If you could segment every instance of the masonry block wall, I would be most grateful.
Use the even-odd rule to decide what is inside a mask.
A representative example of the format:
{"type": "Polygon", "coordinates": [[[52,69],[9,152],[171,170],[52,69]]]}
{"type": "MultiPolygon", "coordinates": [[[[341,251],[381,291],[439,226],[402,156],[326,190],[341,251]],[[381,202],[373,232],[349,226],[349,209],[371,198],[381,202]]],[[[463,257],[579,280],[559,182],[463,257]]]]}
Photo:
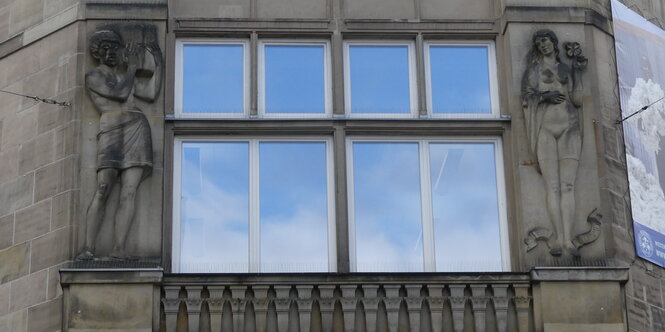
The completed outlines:
{"type": "Polygon", "coordinates": [[[73,233],[78,191],[78,123],[75,99],[83,95],[81,75],[77,75],[84,52],[79,47],[80,26],[76,23],[78,0],[16,0],[12,1],[0,1],[0,89],[13,92],[70,102],[73,106],[69,108],[36,102],[29,99],[0,92],[0,331],[57,331],[61,329],[62,292],[59,280],[59,268],[71,259],[73,233]]]}

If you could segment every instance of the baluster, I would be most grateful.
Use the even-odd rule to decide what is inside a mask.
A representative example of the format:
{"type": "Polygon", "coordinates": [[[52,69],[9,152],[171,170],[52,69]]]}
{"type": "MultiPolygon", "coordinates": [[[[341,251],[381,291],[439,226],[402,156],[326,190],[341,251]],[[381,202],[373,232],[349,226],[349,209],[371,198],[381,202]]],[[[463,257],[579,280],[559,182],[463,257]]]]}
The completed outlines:
{"type": "Polygon", "coordinates": [[[449,298],[451,305],[453,322],[454,332],[463,332],[464,330],[465,314],[465,306],[467,298],[465,295],[465,285],[450,285],[450,296],[449,298]]]}
{"type": "Polygon", "coordinates": [[[485,324],[486,332],[498,332],[497,328],[496,313],[494,303],[494,296],[493,289],[491,285],[487,285],[485,289],[485,296],[487,297],[487,301],[485,317],[485,324]]]}
{"type": "Polygon", "coordinates": [[[406,285],[404,287],[406,294],[405,300],[407,305],[408,313],[409,320],[408,320],[410,332],[411,331],[415,332],[420,330],[420,319],[423,295],[427,293],[427,288],[423,285],[406,285]]]}
{"type": "Polygon", "coordinates": [[[254,293],[254,304],[255,316],[254,314],[256,330],[258,332],[266,332],[267,324],[266,320],[268,311],[268,306],[271,300],[275,299],[275,294],[270,292],[271,286],[260,285],[252,286],[254,293]]]}
{"type": "Polygon", "coordinates": [[[530,306],[529,285],[514,285],[514,289],[515,293],[514,299],[517,313],[517,319],[519,332],[529,332],[529,322],[530,306]]]}
{"type": "Polygon", "coordinates": [[[486,332],[486,314],[488,298],[486,294],[487,285],[483,284],[475,284],[470,286],[472,294],[472,301],[475,330],[477,332],[486,332]]]}
{"type": "Polygon", "coordinates": [[[189,331],[191,332],[198,331],[199,325],[200,314],[201,306],[201,292],[203,288],[202,286],[187,286],[187,308],[189,324],[189,331]]]}
{"type": "Polygon", "coordinates": [[[323,331],[328,332],[332,331],[333,323],[333,311],[335,302],[333,295],[336,286],[328,285],[319,285],[320,297],[321,297],[319,302],[322,319],[322,323],[323,331]]]}
{"type": "Polygon", "coordinates": [[[284,332],[288,330],[289,309],[289,305],[291,301],[290,294],[292,287],[288,285],[277,285],[273,287],[275,294],[274,302],[276,307],[277,326],[276,331],[280,331],[284,332]]]}
{"type": "Polygon", "coordinates": [[[313,287],[312,285],[296,285],[297,294],[298,314],[300,325],[299,327],[300,331],[309,331],[311,314],[312,302],[311,296],[313,287]]]}
{"type": "MultiPolygon", "coordinates": [[[[245,331],[244,323],[245,319],[245,311],[247,306],[247,302],[250,301],[247,297],[248,293],[248,288],[252,288],[245,286],[230,286],[229,289],[230,290],[231,298],[229,299],[233,314],[233,327],[234,331],[239,332],[245,331]]],[[[252,294],[252,299],[253,301],[253,291],[252,294]]]]}
{"type": "MultiPolygon", "coordinates": [[[[432,332],[442,332],[442,328],[444,323],[443,315],[444,303],[444,290],[445,290],[443,285],[427,285],[428,293],[427,302],[429,306],[432,332]]],[[[448,332],[444,330],[443,330],[443,332],[448,332]]]]}
{"type": "Polygon", "coordinates": [[[268,303],[266,315],[265,328],[265,332],[278,332],[278,322],[276,304],[275,305],[276,300],[272,299],[269,298],[268,303]]]}
{"type": "Polygon", "coordinates": [[[519,330],[518,324],[517,311],[514,298],[515,292],[512,284],[507,290],[508,305],[507,312],[507,317],[506,328],[508,332],[518,332],[519,330]]]}
{"type": "Polygon", "coordinates": [[[493,301],[495,313],[496,320],[497,332],[507,332],[507,322],[508,302],[507,285],[493,285],[493,301]]]}
{"type": "Polygon", "coordinates": [[[312,303],[310,317],[310,321],[309,332],[323,332],[322,324],[322,320],[321,309],[320,304],[321,296],[319,288],[315,286],[311,292],[312,303]]]}
{"type": "MultiPolygon", "coordinates": [[[[341,304],[344,322],[345,329],[351,329],[355,324],[355,312],[357,299],[356,295],[360,286],[347,285],[343,285],[338,288],[340,291],[340,296],[339,300],[341,304]]],[[[361,287],[360,289],[361,293],[362,291],[361,287]]]]}
{"type": "Polygon", "coordinates": [[[209,306],[210,318],[210,331],[221,332],[222,307],[223,303],[223,298],[224,286],[206,286],[209,293],[209,298],[207,301],[209,306]]]}
{"type": "Polygon", "coordinates": [[[166,332],[174,332],[177,324],[177,318],[180,305],[179,292],[180,294],[180,287],[168,286],[164,286],[163,291],[162,302],[164,306],[164,310],[166,318],[165,322],[166,332]]]}
{"type": "Polygon", "coordinates": [[[403,286],[398,289],[399,303],[399,307],[397,317],[398,315],[397,324],[397,332],[410,332],[410,325],[409,310],[407,302],[407,297],[408,299],[406,288],[403,286]]]}
{"type": "Polygon", "coordinates": [[[364,309],[365,310],[366,328],[368,332],[376,332],[377,311],[379,299],[378,295],[379,285],[363,285],[364,300],[362,300],[364,309]]]}
{"type": "Polygon", "coordinates": [[[200,312],[199,324],[197,332],[211,332],[210,314],[210,310],[208,301],[210,298],[210,294],[207,288],[208,287],[204,287],[200,294],[201,299],[200,312]]]}
{"type": "Polygon", "coordinates": [[[166,317],[165,310],[163,302],[161,303],[160,304],[159,332],[166,332],[166,317]]]}
{"type": "Polygon", "coordinates": [[[428,332],[433,332],[432,321],[432,311],[428,302],[430,297],[429,294],[429,290],[427,286],[423,285],[420,291],[420,296],[419,300],[421,301],[420,310],[419,324],[419,328],[413,331],[428,332]]]}
{"type": "Polygon", "coordinates": [[[178,297],[179,299],[179,307],[177,317],[176,328],[176,332],[189,332],[189,328],[188,317],[189,319],[187,304],[187,291],[183,286],[180,290],[178,297]]]}
{"type": "Polygon", "coordinates": [[[400,295],[401,285],[383,285],[386,293],[386,298],[385,302],[388,315],[388,322],[389,326],[397,327],[399,318],[399,311],[402,298],[400,295]]]}

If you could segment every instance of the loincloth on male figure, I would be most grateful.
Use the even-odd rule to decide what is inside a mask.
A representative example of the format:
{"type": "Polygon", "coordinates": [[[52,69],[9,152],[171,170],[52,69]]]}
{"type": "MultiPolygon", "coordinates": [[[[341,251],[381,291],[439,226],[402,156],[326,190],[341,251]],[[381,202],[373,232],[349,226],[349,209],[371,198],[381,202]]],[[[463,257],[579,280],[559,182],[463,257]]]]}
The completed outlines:
{"type": "Polygon", "coordinates": [[[100,122],[100,129],[97,137],[98,143],[97,170],[108,168],[112,168],[122,170],[133,167],[144,167],[144,177],[152,170],[152,144],[150,126],[146,117],[138,108],[127,110],[122,110],[106,112],[101,115],[100,122]]]}

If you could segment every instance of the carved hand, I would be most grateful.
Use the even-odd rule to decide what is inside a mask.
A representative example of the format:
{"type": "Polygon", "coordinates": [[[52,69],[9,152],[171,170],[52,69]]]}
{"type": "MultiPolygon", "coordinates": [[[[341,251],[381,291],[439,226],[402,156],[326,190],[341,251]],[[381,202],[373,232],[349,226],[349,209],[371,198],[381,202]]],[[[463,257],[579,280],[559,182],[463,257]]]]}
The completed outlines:
{"type": "Polygon", "coordinates": [[[555,91],[546,91],[541,94],[541,98],[543,102],[546,102],[554,104],[558,104],[564,102],[567,96],[563,94],[555,91]]]}

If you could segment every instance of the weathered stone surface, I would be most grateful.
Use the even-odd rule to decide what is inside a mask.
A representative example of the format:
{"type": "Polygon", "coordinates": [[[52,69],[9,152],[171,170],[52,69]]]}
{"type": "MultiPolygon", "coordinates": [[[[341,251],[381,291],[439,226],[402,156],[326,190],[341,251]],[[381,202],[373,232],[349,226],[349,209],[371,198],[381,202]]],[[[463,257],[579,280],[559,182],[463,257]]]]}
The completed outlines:
{"type": "Polygon", "coordinates": [[[0,284],[5,283],[25,275],[29,273],[29,255],[30,253],[29,244],[26,243],[0,251],[0,269],[0,284]]]}
{"type": "Polygon", "coordinates": [[[13,243],[13,238],[14,218],[14,214],[11,214],[0,218],[0,251],[12,245],[13,243]]]}
{"type": "Polygon", "coordinates": [[[48,332],[61,330],[62,304],[62,298],[55,298],[57,299],[29,308],[28,313],[28,321],[27,332],[48,332]]]}
{"type": "Polygon", "coordinates": [[[628,324],[632,330],[639,331],[650,331],[646,329],[649,325],[648,309],[647,305],[643,302],[636,299],[632,297],[627,297],[628,324]]]}
{"type": "Polygon", "coordinates": [[[592,281],[574,282],[558,281],[560,282],[541,282],[540,287],[539,301],[542,307],[543,323],[558,324],[623,324],[622,294],[619,282],[592,281]]]}
{"type": "Polygon", "coordinates": [[[62,288],[60,284],[60,277],[59,270],[67,265],[67,263],[62,263],[64,264],[57,265],[48,269],[47,282],[47,300],[51,300],[57,297],[62,295],[62,288]]]}
{"type": "Polygon", "coordinates": [[[41,21],[43,17],[43,0],[22,0],[20,1],[14,1],[11,6],[10,25],[10,35],[17,33],[24,29],[41,21]]]}
{"type": "Polygon", "coordinates": [[[280,1],[268,0],[257,0],[258,16],[264,18],[307,18],[311,19],[318,18],[325,18],[327,11],[327,1],[323,0],[284,0],[280,1]]]}
{"type": "Polygon", "coordinates": [[[15,311],[35,305],[42,302],[46,301],[46,288],[47,270],[44,270],[37,272],[16,280],[11,283],[11,292],[10,311],[15,311]]]}
{"type": "Polygon", "coordinates": [[[636,298],[646,302],[647,304],[659,307],[663,307],[661,296],[660,281],[657,277],[650,275],[646,272],[638,268],[632,270],[630,274],[633,287],[633,296],[636,298]]]}
{"type": "Polygon", "coordinates": [[[25,310],[18,311],[8,314],[4,316],[0,316],[0,331],[23,332],[27,332],[27,309],[23,309],[25,310]]]}
{"type": "Polygon", "coordinates": [[[76,174],[75,172],[76,166],[74,157],[70,157],[58,161],[36,171],[35,174],[35,201],[39,201],[65,191],[73,188],[76,174]]]}
{"type": "MultiPolygon", "coordinates": [[[[57,91],[58,73],[59,69],[57,65],[51,65],[51,67],[40,71],[26,78],[24,82],[24,89],[30,89],[25,93],[47,98],[53,98],[57,91]]],[[[40,103],[32,99],[24,98],[22,101],[21,109],[28,109],[40,103]]]]}
{"type": "Polygon", "coordinates": [[[448,1],[426,0],[421,0],[421,14],[423,18],[430,19],[485,19],[493,16],[493,9],[492,0],[456,0],[448,1]]]}
{"type": "Polygon", "coordinates": [[[410,19],[415,18],[415,5],[413,1],[393,0],[366,0],[364,1],[353,1],[345,2],[345,14],[348,18],[361,19],[410,19]]]}
{"type": "Polygon", "coordinates": [[[20,174],[24,174],[43,166],[53,161],[55,153],[55,146],[54,133],[53,131],[49,131],[21,145],[20,153],[19,168],[20,174]]]}
{"type": "MultiPolygon", "coordinates": [[[[33,138],[36,134],[37,122],[37,113],[34,109],[16,114],[11,114],[3,120],[3,137],[2,142],[3,144],[2,149],[8,147],[17,146],[33,138]]],[[[13,96],[15,99],[20,97],[13,96]]]]}
{"type": "Polygon", "coordinates": [[[78,141],[78,121],[72,121],[56,129],[55,138],[55,159],[60,159],[73,154],[77,153],[79,148],[78,141]]]}
{"type": "Polygon", "coordinates": [[[15,214],[15,230],[14,239],[15,243],[21,243],[32,239],[47,233],[50,229],[51,204],[51,200],[46,200],[19,211],[15,214]]]}
{"type": "Polygon", "coordinates": [[[31,271],[37,271],[63,262],[67,260],[71,259],[71,227],[64,227],[32,241],[31,260],[31,271]]]}
{"type": "Polygon", "coordinates": [[[11,146],[4,149],[0,151],[0,183],[4,183],[9,181],[17,177],[19,173],[19,162],[18,153],[19,149],[15,146],[11,146]]]}
{"type": "Polygon", "coordinates": [[[130,284],[123,285],[119,284],[94,285],[94,284],[70,285],[70,297],[69,302],[71,307],[66,309],[69,313],[69,320],[67,324],[70,329],[92,330],[101,329],[113,329],[136,331],[152,331],[153,290],[152,285],[130,284]]]}
{"type": "Polygon", "coordinates": [[[49,0],[44,2],[44,17],[47,18],[54,15],[59,13],[64,10],[78,3],[81,0],[49,0]]]}
{"type": "Polygon", "coordinates": [[[1,285],[0,286],[0,316],[6,315],[9,311],[10,295],[10,283],[6,283],[1,285]]]}
{"type": "Polygon", "coordinates": [[[75,204],[76,200],[73,191],[67,191],[54,197],[52,203],[51,226],[51,230],[55,230],[64,226],[71,225],[72,221],[72,213],[75,208],[75,204]]]}

